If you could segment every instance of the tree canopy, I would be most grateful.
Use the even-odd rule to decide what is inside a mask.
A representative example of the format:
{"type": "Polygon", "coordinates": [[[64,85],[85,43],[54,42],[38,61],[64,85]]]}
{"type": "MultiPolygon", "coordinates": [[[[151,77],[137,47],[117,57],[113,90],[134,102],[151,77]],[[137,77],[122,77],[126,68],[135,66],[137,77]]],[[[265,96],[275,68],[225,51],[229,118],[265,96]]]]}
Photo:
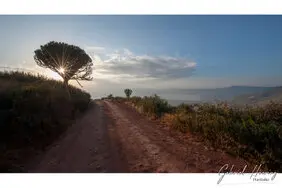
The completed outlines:
{"type": "Polygon", "coordinates": [[[44,45],[41,45],[39,49],[35,50],[34,60],[40,67],[48,68],[57,73],[63,78],[65,84],[68,85],[68,80],[85,80],[89,81],[93,79],[91,75],[92,75],[92,67],[93,65],[92,60],[88,54],[84,50],[77,46],[68,44],[63,42],[58,42],[52,41],[44,45]]]}
{"type": "Polygon", "coordinates": [[[129,98],[131,96],[132,92],[132,90],[130,89],[125,89],[124,92],[127,98],[129,98]]]}

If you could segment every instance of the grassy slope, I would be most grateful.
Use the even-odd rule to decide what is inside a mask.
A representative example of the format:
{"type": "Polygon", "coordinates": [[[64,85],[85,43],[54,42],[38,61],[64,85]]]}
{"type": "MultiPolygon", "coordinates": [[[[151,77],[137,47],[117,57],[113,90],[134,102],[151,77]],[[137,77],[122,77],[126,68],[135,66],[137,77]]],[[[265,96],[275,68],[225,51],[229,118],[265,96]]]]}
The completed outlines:
{"type": "Polygon", "coordinates": [[[0,72],[0,157],[0,172],[16,172],[24,170],[21,166],[35,154],[43,150],[64,132],[74,121],[77,115],[86,110],[90,101],[90,95],[83,91],[74,87],[70,86],[70,98],[68,95],[65,88],[61,82],[47,79],[46,77],[16,72],[0,72]]]}
{"type": "Polygon", "coordinates": [[[173,128],[178,130],[184,133],[189,132],[202,136],[207,141],[212,144],[215,148],[221,148],[234,155],[237,155],[257,164],[261,164],[270,171],[282,172],[282,103],[270,103],[264,106],[258,106],[237,108],[231,107],[224,103],[215,105],[211,104],[203,104],[189,105],[183,104],[176,107],[171,106],[164,100],[155,95],[150,97],[132,97],[128,102],[136,108],[140,112],[159,119],[173,128]]]}

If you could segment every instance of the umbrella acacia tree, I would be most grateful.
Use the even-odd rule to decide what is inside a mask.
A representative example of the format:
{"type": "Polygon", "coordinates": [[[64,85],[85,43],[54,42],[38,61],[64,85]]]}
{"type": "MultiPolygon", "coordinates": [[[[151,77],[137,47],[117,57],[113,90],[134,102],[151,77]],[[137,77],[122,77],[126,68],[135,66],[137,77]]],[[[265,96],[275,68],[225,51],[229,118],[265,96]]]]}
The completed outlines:
{"type": "Polygon", "coordinates": [[[81,87],[81,85],[77,80],[87,80],[89,81],[93,79],[91,76],[92,74],[92,67],[93,65],[92,60],[88,54],[84,50],[77,46],[66,44],[68,43],[52,41],[44,45],[41,45],[39,49],[35,50],[34,60],[39,66],[50,69],[60,75],[64,81],[67,88],[69,80],[76,80],[81,87]]]}
{"type": "Polygon", "coordinates": [[[132,93],[132,90],[127,88],[127,89],[124,90],[124,92],[127,98],[131,98],[130,97],[132,93]]]}

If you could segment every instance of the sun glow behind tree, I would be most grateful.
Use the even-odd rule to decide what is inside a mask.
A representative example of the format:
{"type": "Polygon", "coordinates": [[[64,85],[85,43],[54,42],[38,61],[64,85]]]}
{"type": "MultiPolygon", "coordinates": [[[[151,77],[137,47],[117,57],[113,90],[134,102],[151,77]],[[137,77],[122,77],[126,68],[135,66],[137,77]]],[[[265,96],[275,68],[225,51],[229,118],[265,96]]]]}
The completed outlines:
{"type": "Polygon", "coordinates": [[[34,59],[39,66],[44,68],[48,68],[58,74],[63,80],[67,87],[69,80],[76,80],[81,87],[81,85],[77,80],[84,80],[88,81],[92,80],[92,67],[93,65],[91,57],[82,49],[77,46],[67,44],[67,43],[52,41],[44,45],[41,45],[39,49],[35,50],[34,59]]]}

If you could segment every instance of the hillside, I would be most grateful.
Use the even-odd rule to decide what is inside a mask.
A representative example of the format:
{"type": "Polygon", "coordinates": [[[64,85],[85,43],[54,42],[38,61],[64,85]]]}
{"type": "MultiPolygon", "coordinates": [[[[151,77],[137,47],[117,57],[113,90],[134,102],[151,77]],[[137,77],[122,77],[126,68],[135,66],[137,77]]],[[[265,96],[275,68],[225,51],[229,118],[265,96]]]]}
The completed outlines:
{"type": "Polygon", "coordinates": [[[193,95],[198,95],[201,101],[205,101],[222,100],[232,100],[235,96],[253,93],[262,92],[263,92],[273,88],[271,87],[264,87],[246,86],[233,86],[229,87],[220,88],[208,89],[191,89],[179,90],[178,92],[184,93],[188,95],[188,94],[193,95]]]}
{"type": "Polygon", "coordinates": [[[260,106],[244,107],[240,108],[228,105],[225,103],[211,104],[207,103],[203,104],[184,104],[174,107],[170,106],[167,101],[156,95],[148,97],[131,97],[129,104],[132,106],[138,111],[146,115],[152,119],[160,119],[160,121],[170,127],[188,135],[192,134],[200,136],[205,140],[210,143],[217,149],[221,149],[232,155],[244,158],[252,163],[261,164],[269,169],[281,172],[281,147],[282,142],[281,131],[282,103],[270,103],[264,106],[260,106]]]}
{"type": "Polygon", "coordinates": [[[148,96],[152,95],[156,93],[161,96],[161,97],[166,99],[173,105],[177,105],[183,103],[191,104],[192,103],[212,102],[219,101],[232,101],[235,97],[243,95],[248,95],[248,94],[264,92],[272,89],[276,87],[267,87],[245,86],[232,86],[230,87],[217,88],[203,89],[133,89],[134,91],[134,95],[139,96],[148,96]]]}
{"type": "Polygon", "coordinates": [[[278,87],[272,88],[271,89],[264,91],[253,93],[242,95],[235,97],[232,103],[241,105],[244,104],[250,104],[263,105],[268,103],[271,101],[275,102],[282,103],[282,86],[278,87]]]}
{"type": "MultiPolygon", "coordinates": [[[[109,96],[103,100],[91,101],[89,94],[73,86],[69,86],[69,94],[61,82],[34,75],[16,72],[5,73],[1,72],[0,77],[1,88],[0,93],[0,172],[7,172],[216,172],[225,164],[233,164],[240,166],[259,164],[263,164],[263,169],[281,172],[281,116],[282,108],[281,103],[271,103],[266,106],[256,107],[234,108],[225,104],[184,104],[172,106],[164,99],[157,95],[140,97],[135,96],[127,98],[109,96]]],[[[262,91],[260,95],[268,99],[280,95],[281,87],[274,90],[262,91]]],[[[232,88],[237,91],[243,88],[232,88]]]]}
{"type": "Polygon", "coordinates": [[[79,114],[87,109],[90,101],[90,95],[87,93],[79,89],[69,85],[69,96],[65,88],[65,87],[61,82],[49,79],[39,75],[36,76],[31,74],[20,72],[0,72],[0,123],[0,172],[16,172],[23,171],[21,165],[37,153],[42,151],[65,131],[74,121],[79,114]]]}

